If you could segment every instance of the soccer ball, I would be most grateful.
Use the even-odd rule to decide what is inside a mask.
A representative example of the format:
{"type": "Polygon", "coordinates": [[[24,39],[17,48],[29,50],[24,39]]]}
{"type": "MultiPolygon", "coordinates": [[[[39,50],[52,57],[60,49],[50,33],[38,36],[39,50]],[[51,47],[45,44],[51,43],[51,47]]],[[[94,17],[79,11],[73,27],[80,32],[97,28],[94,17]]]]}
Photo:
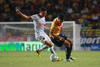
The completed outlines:
{"type": "Polygon", "coordinates": [[[50,59],[52,62],[56,62],[58,58],[56,55],[52,54],[50,55],[50,59]]]}

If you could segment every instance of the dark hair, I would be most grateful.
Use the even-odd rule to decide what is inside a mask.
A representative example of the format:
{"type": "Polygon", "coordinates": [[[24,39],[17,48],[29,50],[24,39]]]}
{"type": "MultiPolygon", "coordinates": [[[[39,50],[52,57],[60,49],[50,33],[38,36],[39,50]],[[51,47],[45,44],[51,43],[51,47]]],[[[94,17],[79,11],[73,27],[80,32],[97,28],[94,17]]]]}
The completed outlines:
{"type": "Polygon", "coordinates": [[[59,14],[58,17],[62,22],[64,19],[64,14],[59,14]]]}
{"type": "Polygon", "coordinates": [[[47,9],[43,7],[42,8],[41,6],[40,11],[47,11],[47,9]]]}

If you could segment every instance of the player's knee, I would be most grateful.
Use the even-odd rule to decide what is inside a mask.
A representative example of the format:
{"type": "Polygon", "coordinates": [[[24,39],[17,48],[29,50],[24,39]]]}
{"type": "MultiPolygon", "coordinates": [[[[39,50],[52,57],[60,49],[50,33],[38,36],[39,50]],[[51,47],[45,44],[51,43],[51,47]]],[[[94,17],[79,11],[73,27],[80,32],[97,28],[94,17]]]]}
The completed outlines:
{"type": "Polygon", "coordinates": [[[66,39],[64,45],[67,45],[65,46],[70,47],[71,43],[70,45],[70,41],[69,43],[66,39]]]}
{"type": "Polygon", "coordinates": [[[66,41],[67,39],[68,43],[69,41],[72,46],[73,42],[71,39],[67,38],[66,41]]]}
{"type": "Polygon", "coordinates": [[[73,45],[73,41],[71,39],[70,41],[71,45],[73,45]]]}
{"type": "Polygon", "coordinates": [[[49,47],[52,47],[52,42],[46,41],[45,40],[45,44],[49,47]]]}

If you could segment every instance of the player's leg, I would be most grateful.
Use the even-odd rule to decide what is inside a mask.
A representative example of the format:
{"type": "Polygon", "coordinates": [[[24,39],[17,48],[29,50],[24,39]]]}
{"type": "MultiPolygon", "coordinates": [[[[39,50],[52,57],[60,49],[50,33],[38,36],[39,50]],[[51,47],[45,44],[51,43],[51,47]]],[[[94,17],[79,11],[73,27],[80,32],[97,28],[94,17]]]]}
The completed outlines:
{"type": "Polygon", "coordinates": [[[56,54],[54,50],[52,41],[47,41],[46,39],[45,43],[50,49],[50,51],[51,53],[56,55],[56,54]]]}
{"type": "Polygon", "coordinates": [[[36,50],[37,54],[37,56],[40,56],[40,52],[43,51],[43,50],[48,48],[49,46],[50,50],[51,53],[56,55],[56,54],[51,43],[47,41],[45,41],[44,45],[45,43],[45,45],[39,49],[36,50]]]}
{"type": "Polygon", "coordinates": [[[69,62],[70,62],[70,58],[69,60],[71,54],[70,49],[71,45],[69,41],[65,40],[66,43],[63,44],[65,45],[67,49],[66,50],[66,61],[69,62]]]}
{"type": "Polygon", "coordinates": [[[69,43],[70,41],[71,46],[70,44],[70,52],[71,54],[72,50],[73,43],[71,39],[68,38],[66,39],[69,43]]]}
{"type": "Polygon", "coordinates": [[[53,47],[53,43],[48,35],[45,33],[45,42],[48,47],[49,45],[50,51],[51,53],[56,55],[56,54],[53,47]]]}
{"type": "Polygon", "coordinates": [[[66,40],[68,38],[62,33],[60,33],[59,36],[60,40],[63,40],[64,41],[64,45],[70,48],[70,42],[66,40]]]}
{"type": "Polygon", "coordinates": [[[64,38],[62,39],[66,40],[64,41],[64,45],[65,45],[67,49],[66,50],[66,61],[68,62],[72,61],[70,59],[72,46],[72,41],[64,35],[63,34],[59,35],[64,38]],[[67,41],[67,39],[68,39],[68,40],[67,41]]]}
{"type": "Polygon", "coordinates": [[[39,49],[38,50],[37,54],[38,53],[39,55],[39,52],[43,50],[47,48],[48,46],[50,49],[51,53],[56,55],[56,54],[53,48],[53,44],[51,40],[48,35],[44,32],[41,32],[41,33],[38,39],[40,41],[45,45],[47,46],[42,47],[39,49]],[[40,50],[40,51],[39,51],[39,50],[40,50]]]}
{"type": "MultiPolygon", "coordinates": [[[[44,44],[44,40],[45,38],[44,37],[39,34],[41,33],[36,33],[35,36],[35,38],[39,41],[44,44]]],[[[40,52],[43,51],[43,50],[48,48],[48,46],[47,45],[43,45],[43,47],[40,47],[40,48],[36,50],[37,56],[40,56],[40,52]]]]}
{"type": "Polygon", "coordinates": [[[49,46],[50,50],[51,53],[56,55],[56,54],[53,48],[52,43],[51,41],[45,41],[44,45],[45,43],[45,45],[39,49],[37,51],[36,49],[37,55],[38,56],[39,56],[41,51],[43,51],[43,50],[48,48],[49,46]]]}
{"type": "MultiPolygon", "coordinates": [[[[46,45],[48,45],[50,49],[50,51],[53,55],[57,56],[54,50],[52,41],[47,42],[49,41],[45,41],[46,43],[46,45]]],[[[63,60],[63,59],[58,57],[56,61],[58,62],[63,60]]]]}
{"type": "Polygon", "coordinates": [[[48,48],[48,46],[46,45],[42,45],[44,46],[40,48],[39,51],[40,52],[43,50],[48,48]]]}
{"type": "Polygon", "coordinates": [[[64,45],[70,48],[70,44],[71,45],[69,41],[65,40],[64,45]]]}
{"type": "Polygon", "coordinates": [[[70,53],[71,45],[71,41],[67,40],[68,38],[62,33],[58,36],[64,37],[62,38],[66,41],[64,41],[64,45],[66,46],[66,52],[65,50],[66,54],[66,61],[69,62],[70,62],[70,58],[71,52],[70,53]]]}
{"type": "Polygon", "coordinates": [[[49,41],[44,41],[46,42],[42,44],[44,44],[43,47],[39,48],[41,49],[36,50],[37,53],[39,53],[44,50],[47,49],[47,48],[53,46],[47,42],[49,41]],[[49,45],[44,45],[47,44],[49,45]]]}
{"type": "Polygon", "coordinates": [[[73,41],[69,38],[66,38],[66,40],[70,42],[71,45],[73,45],[73,41]]]}
{"type": "Polygon", "coordinates": [[[67,38],[66,41],[68,41],[70,44],[70,48],[69,49],[70,55],[71,55],[73,43],[71,39],[67,38]]]}
{"type": "Polygon", "coordinates": [[[70,52],[70,58],[71,60],[75,60],[76,59],[72,57],[71,54],[73,45],[73,41],[71,39],[67,38],[66,40],[70,42],[71,46],[70,44],[70,50],[69,48],[70,52]]]}
{"type": "MultiPolygon", "coordinates": [[[[59,40],[60,36],[59,38],[53,37],[51,39],[54,44],[55,45],[59,47],[60,47],[64,44],[64,40],[62,38],[60,39],[59,40]]],[[[64,59],[59,57],[58,56],[57,62],[62,61],[64,59]]]]}
{"type": "Polygon", "coordinates": [[[36,50],[37,54],[37,56],[40,56],[40,52],[48,48],[48,46],[47,45],[43,45],[43,47],[41,47],[41,48],[36,50]]]}

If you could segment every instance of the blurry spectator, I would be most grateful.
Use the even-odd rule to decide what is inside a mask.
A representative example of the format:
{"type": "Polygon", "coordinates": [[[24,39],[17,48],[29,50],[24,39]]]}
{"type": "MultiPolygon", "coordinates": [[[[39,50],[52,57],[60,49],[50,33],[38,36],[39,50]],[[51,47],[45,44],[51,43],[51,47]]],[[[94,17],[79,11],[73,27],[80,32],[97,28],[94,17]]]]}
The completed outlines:
{"type": "MultiPolygon", "coordinates": [[[[20,17],[20,16],[16,14],[15,9],[15,7],[17,7],[21,10],[23,10],[23,12],[28,14],[29,15],[37,13],[42,6],[46,7],[48,11],[48,16],[47,14],[46,18],[48,21],[52,21],[58,14],[63,13],[65,16],[65,21],[69,21],[69,20],[73,21],[72,20],[77,22],[78,23],[82,24],[85,23],[87,27],[90,22],[92,29],[96,29],[100,28],[100,1],[98,0],[0,0],[0,22],[6,22],[11,21],[11,22],[15,21],[19,21],[23,22],[28,20],[24,20],[26,19],[20,17]]],[[[87,33],[88,36],[92,36],[93,34],[92,35],[93,31],[92,33],[87,33]]],[[[96,32],[95,30],[94,32],[96,32]]]]}
{"type": "Polygon", "coordinates": [[[97,5],[97,0],[93,0],[92,3],[95,5],[97,5]]]}
{"type": "Polygon", "coordinates": [[[99,6],[93,5],[91,5],[90,10],[91,13],[98,13],[99,11],[99,6]]]}
{"type": "Polygon", "coordinates": [[[47,9],[48,14],[47,19],[47,20],[51,21],[49,20],[52,20],[53,16],[53,6],[52,2],[48,2],[48,0],[45,4],[45,5],[47,9]]]}
{"type": "Polygon", "coordinates": [[[79,4],[80,3],[75,3],[77,2],[73,3],[73,9],[75,13],[80,13],[79,4]]]}
{"type": "Polygon", "coordinates": [[[42,0],[35,0],[34,5],[35,9],[35,13],[38,13],[40,7],[41,9],[41,5],[42,6],[40,2],[42,0]]]}
{"type": "MultiPolygon", "coordinates": [[[[48,11],[47,20],[50,21],[54,18],[60,13],[61,13],[65,14],[67,18],[64,20],[77,20],[77,18],[81,17],[80,14],[86,14],[84,13],[89,14],[95,13],[99,14],[100,12],[100,6],[99,2],[100,4],[99,0],[0,0],[0,21],[21,21],[25,20],[22,18],[18,18],[21,16],[16,15],[15,10],[15,8],[16,6],[23,10],[24,13],[28,13],[28,15],[34,14],[37,13],[42,6],[46,7],[48,11]]],[[[89,17],[85,18],[88,19],[88,18],[89,17]]],[[[95,16],[94,18],[96,18],[95,16]]]]}
{"type": "Polygon", "coordinates": [[[44,4],[46,1],[47,0],[40,0],[40,1],[43,6],[44,4]]]}
{"type": "Polygon", "coordinates": [[[0,3],[1,5],[4,1],[5,0],[0,0],[0,3]]]}
{"type": "Polygon", "coordinates": [[[69,21],[75,21],[75,17],[76,17],[74,13],[70,13],[72,14],[68,14],[69,18],[70,18],[69,21]]]}
{"type": "Polygon", "coordinates": [[[55,4],[54,11],[54,17],[55,17],[60,13],[58,12],[63,13],[64,11],[64,1],[62,0],[58,0],[58,2],[59,3],[55,4]]]}
{"type": "Polygon", "coordinates": [[[92,27],[93,29],[97,29],[99,27],[98,24],[99,16],[95,13],[93,13],[92,16],[91,20],[92,19],[93,26],[92,27]]]}
{"type": "Polygon", "coordinates": [[[97,21],[99,20],[99,17],[97,13],[93,13],[92,16],[92,20],[97,21]]]}
{"type": "Polygon", "coordinates": [[[67,13],[69,14],[73,13],[73,9],[70,7],[67,8],[67,13]]]}
{"type": "Polygon", "coordinates": [[[85,19],[81,16],[78,20],[78,22],[76,23],[83,24],[84,20],[85,19]]]}

